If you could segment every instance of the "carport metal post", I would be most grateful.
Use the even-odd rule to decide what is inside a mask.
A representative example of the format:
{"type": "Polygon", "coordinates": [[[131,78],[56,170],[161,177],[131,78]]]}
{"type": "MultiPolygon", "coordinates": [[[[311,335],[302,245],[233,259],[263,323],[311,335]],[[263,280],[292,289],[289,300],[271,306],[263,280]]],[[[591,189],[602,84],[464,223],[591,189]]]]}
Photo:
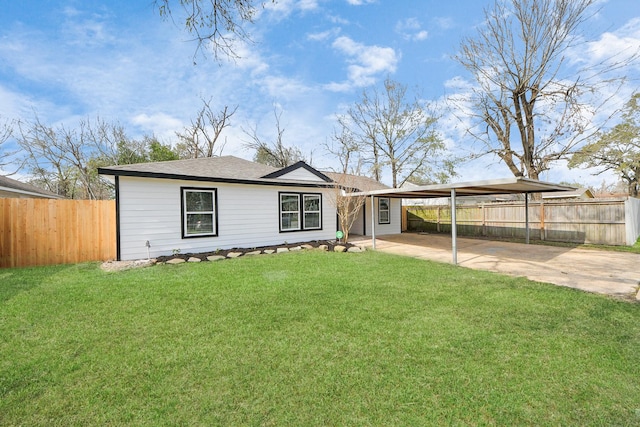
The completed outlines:
{"type": "Polygon", "coordinates": [[[376,248],[375,226],[375,216],[374,201],[374,197],[375,196],[371,195],[371,223],[372,243],[372,249],[375,250],[376,248]]]}
{"type": "Polygon", "coordinates": [[[451,217],[452,221],[451,225],[452,229],[451,228],[452,248],[452,261],[454,265],[457,265],[457,235],[456,212],[456,192],[455,188],[451,188],[451,217]]]}
{"type": "Polygon", "coordinates": [[[526,231],[525,244],[529,244],[530,237],[529,218],[529,193],[525,191],[525,225],[526,231]]]}

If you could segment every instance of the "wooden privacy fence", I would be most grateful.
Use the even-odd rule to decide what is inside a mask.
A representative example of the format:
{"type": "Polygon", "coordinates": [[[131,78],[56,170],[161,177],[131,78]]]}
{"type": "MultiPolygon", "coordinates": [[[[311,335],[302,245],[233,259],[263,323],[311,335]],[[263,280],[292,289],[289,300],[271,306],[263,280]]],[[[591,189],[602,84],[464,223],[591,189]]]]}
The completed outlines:
{"type": "MultiPolygon", "coordinates": [[[[529,202],[529,226],[531,239],[565,242],[619,245],[628,245],[627,220],[632,222],[633,218],[626,218],[626,203],[624,199],[596,200],[549,202],[529,202]]],[[[482,204],[474,205],[459,205],[456,210],[457,230],[458,235],[510,238],[524,238],[526,233],[525,210],[524,202],[510,203],[482,204]]],[[[450,206],[405,206],[403,214],[405,217],[408,231],[451,232],[451,211],[450,206]]]]}
{"type": "Polygon", "coordinates": [[[73,263],[116,259],[116,233],[115,200],[66,200],[11,198],[0,198],[0,268],[73,263]]]}

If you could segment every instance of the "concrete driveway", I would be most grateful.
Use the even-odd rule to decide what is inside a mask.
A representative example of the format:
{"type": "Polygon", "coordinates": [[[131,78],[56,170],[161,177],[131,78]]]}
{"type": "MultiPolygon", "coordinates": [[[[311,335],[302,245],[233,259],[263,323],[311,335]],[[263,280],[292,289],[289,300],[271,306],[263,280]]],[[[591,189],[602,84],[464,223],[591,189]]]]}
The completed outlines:
{"type": "MultiPolygon", "coordinates": [[[[458,251],[457,259],[460,266],[475,269],[487,270],[514,276],[523,276],[532,280],[570,287],[592,292],[627,298],[635,296],[640,284],[640,255],[620,252],[523,244],[488,240],[463,238],[458,237],[457,243],[458,251]]],[[[451,236],[439,234],[403,233],[401,234],[381,236],[376,239],[376,249],[385,252],[448,263],[452,263],[451,236]]],[[[351,242],[367,247],[371,247],[371,239],[355,238],[351,242]]]]}

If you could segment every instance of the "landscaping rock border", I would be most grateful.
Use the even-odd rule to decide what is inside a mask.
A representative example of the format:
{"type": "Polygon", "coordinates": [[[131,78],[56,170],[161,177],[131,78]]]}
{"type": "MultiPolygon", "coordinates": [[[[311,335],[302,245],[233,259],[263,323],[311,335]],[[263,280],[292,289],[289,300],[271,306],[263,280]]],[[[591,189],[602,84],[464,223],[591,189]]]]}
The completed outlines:
{"type": "Polygon", "coordinates": [[[339,252],[361,252],[365,249],[350,243],[345,243],[334,241],[321,240],[290,244],[286,243],[278,245],[260,247],[244,248],[221,249],[209,252],[177,254],[166,256],[161,256],[156,258],[157,264],[168,263],[172,264],[186,262],[214,261],[245,256],[254,256],[304,250],[317,250],[339,252]]]}
{"type": "Polygon", "coordinates": [[[248,248],[236,248],[199,253],[194,253],[178,254],[167,256],[161,256],[157,258],[131,261],[109,261],[102,263],[101,268],[105,271],[110,272],[127,270],[133,268],[137,268],[151,266],[157,264],[167,264],[196,263],[204,261],[212,262],[244,256],[254,256],[304,250],[315,250],[341,252],[362,252],[366,249],[349,243],[344,243],[333,241],[326,241],[314,241],[290,244],[284,243],[282,245],[248,248]]]}

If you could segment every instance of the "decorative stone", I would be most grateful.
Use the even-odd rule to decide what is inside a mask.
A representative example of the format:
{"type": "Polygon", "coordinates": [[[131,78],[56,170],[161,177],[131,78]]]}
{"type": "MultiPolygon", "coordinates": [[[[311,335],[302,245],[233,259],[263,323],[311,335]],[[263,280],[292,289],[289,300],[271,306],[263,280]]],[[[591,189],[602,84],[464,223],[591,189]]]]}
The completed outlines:
{"type": "Polygon", "coordinates": [[[334,247],[334,252],[344,252],[348,249],[346,247],[341,245],[338,245],[334,247]]]}
{"type": "Polygon", "coordinates": [[[262,252],[259,250],[254,250],[256,251],[252,251],[245,253],[245,256],[256,255],[260,255],[262,252]]]}
{"type": "Polygon", "coordinates": [[[279,253],[289,252],[289,249],[285,247],[283,248],[277,248],[276,252],[279,253]]]}
{"type": "Polygon", "coordinates": [[[214,255],[212,256],[208,256],[207,259],[209,261],[217,261],[225,259],[225,257],[223,256],[218,255],[214,255]]]}
{"type": "Polygon", "coordinates": [[[196,263],[201,262],[201,259],[196,257],[190,257],[188,260],[188,262],[192,263],[196,263]]]}
{"type": "Polygon", "coordinates": [[[324,245],[319,245],[318,249],[322,251],[328,251],[328,245],[326,245],[322,244],[324,245]]]}
{"type": "Polygon", "coordinates": [[[180,258],[174,258],[167,261],[165,262],[168,264],[176,264],[185,263],[186,261],[184,259],[180,258]]]}
{"type": "Polygon", "coordinates": [[[293,247],[288,250],[292,251],[298,251],[302,250],[302,247],[300,246],[295,246],[297,247],[293,247]]]}
{"type": "Polygon", "coordinates": [[[276,251],[272,249],[266,249],[268,250],[264,250],[264,254],[272,254],[276,251]]]}
{"type": "Polygon", "coordinates": [[[240,252],[231,252],[227,254],[227,258],[236,258],[241,256],[243,254],[240,252]]]}
{"type": "Polygon", "coordinates": [[[310,250],[314,247],[308,244],[303,244],[305,245],[301,245],[301,248],[306,250],[310,250]]]}
{"type": "Polygon", "coordinates": [[[347,252],[353,253],[357,253],[362,252],[362,249],[359,247],[355,246],[348,248],[347,252]]]}

